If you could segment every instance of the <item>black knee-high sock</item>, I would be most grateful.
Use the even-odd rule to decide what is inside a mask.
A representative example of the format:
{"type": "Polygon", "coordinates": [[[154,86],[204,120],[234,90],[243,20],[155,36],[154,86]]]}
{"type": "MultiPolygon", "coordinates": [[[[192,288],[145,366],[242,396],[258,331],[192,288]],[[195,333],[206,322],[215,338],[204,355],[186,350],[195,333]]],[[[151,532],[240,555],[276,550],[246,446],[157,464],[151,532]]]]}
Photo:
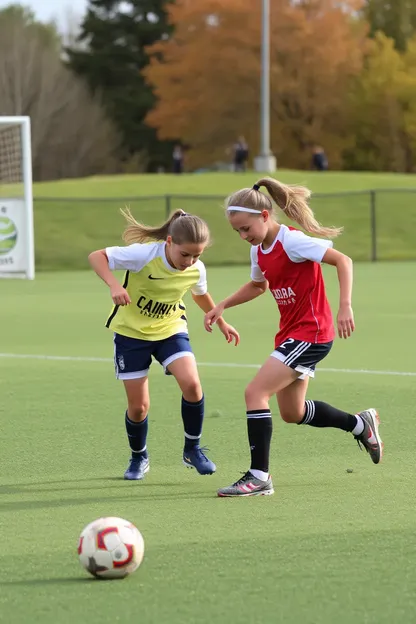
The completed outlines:
{"type": "Polygon", "coordinates": [[[315,427],[331,427],[341,429],[350,433],[356,426],[358,421],[356,416],[338,409],[324,402],[307,400],[305,403],[305,414],[303,419],[299,424],[307,425],[315,427]]]}
{"type": "Polygon", "coordinates": [[[148,416],[142,422],[135,422],[129,419],[126,410],[125,421],[126,430],[133,458],[146,457],[148,456],[146,444],[148,428],[148,416]]]}
{"type": "Polygon", "coordinates": [[[260,409],[247,411],[247,420],[248,434],[251,456],[251,463],[250,468],[260,470],[264,472],[268,472],[269,466],[269,461],[270,445],[272,434],[272,421],[270,409],[260,409]]]}

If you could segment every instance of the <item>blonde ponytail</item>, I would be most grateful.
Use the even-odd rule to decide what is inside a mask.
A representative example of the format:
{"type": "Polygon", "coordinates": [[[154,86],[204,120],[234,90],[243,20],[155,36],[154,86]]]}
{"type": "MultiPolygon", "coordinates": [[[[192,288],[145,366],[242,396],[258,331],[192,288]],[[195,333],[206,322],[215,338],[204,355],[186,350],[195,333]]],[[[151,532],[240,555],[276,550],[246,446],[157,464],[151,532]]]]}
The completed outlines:
{"type": "Polygon", "coordinates": [[[260,187],[264,186],[271,197],[288,218],[297,223],[307,232],[328,238],[334,238],[343,232],[343,228],[329,227],[322,226],[316,219],[308,201],[311,195],[311,191],[307,188],[302,186],[298,186],[286,185],[272,178],[266,177],[257,181],[256,185],[260,187]]]}
{"type": "Polygon", "coordinates": [[[329,238],[333,238],[337,236],[342,232],[343,228],[329,227],[322,226],[316,219],[308,201],[311,195],[310,190],[302,186],[296,186],[286,185],[270,177],[266,177],[259,180],[250,188],[245,188],[232,194],[226,201],[226,209],[235,206],[261,211],[266,210],[271,213],[273,212],[273,205],[270,197],[284,213],[287,217],[297,223],[306,231],[310,233],[329,238]],[[259,190],[261,186],[267,189],[269,196],[259,190]]]}
{"type": "Polygon", "coordinates": [[[201,218],[194,215],[187,214],[183,210],[179,209],[173,212],[165,223],[159,226],[154,227],[145,225],[136,221],[128,207],[120,210],[127,222],[127,226],[123,234],[123,239],[126,244],[140,243],[144,243],[152,241],[162,241],[167,239],[168,235],[172,236],[172,241],[176,244],[194,243],[208,245],[210,241],[210,234],[208,226],[201,218]]]}

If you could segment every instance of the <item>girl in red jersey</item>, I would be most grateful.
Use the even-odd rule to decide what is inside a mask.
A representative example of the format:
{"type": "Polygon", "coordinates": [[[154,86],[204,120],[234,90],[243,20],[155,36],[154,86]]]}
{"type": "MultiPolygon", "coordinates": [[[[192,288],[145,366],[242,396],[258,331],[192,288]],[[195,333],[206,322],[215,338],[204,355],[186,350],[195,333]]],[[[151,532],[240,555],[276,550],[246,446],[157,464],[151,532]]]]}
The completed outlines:
{"type": "Polygon", "coordinates": [[[299,224],[305,231],[329,238],[339,236],[341,229],[324,227],[318,223],[308,203],[310,191],[303,187],[287,186],[271,178],[263,178],[253,186],[236,192],[228,198],[226,210],[230,225],[251,245],[251,280],[205,315],[205,328],[210,331],[225,309],[250,301],[269,289],[275,299],[280,311],[280,328],[275,338],[275,349],[245,390],[248,433],[251,455],[251,465],[249,471],[235,483],[218,491],[218,496],[239,496],[270,495],[275,491],[268,471],[272,423],[269,401],[272,395],[276,394],[281,417],[285,422],[320,427],[334,427],[352,433],[359,444],[365,448],[374,463],[380,463],[383,447],[378,430],[379,419],[376,410],[372,408],[355,414],[345,412],[320,401],[305,400],[309,379],[314,376],[315,366],[330,352],[335,334],[331,310],[326,296],[321,267],[322,262],[336,267],[340,290],[340,303],[337,318],[337,330],[340,338],[348,338],[355,329],[351,301],[353,277],[352,262],[349,257],[333,249],[331,240],[313,238],[294,228],[279,223],[275,220],[271,198],[289,218],[299,224]],[[264,186],[269,195],[259,191],[264,186]]]}

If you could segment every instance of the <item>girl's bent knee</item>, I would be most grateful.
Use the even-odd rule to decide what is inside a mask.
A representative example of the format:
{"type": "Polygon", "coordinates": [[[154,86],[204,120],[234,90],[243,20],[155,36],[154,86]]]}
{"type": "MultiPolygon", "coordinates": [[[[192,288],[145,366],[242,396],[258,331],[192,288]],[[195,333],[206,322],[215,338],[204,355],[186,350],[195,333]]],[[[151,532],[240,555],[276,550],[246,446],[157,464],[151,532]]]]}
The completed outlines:
{"type": "Polygon", "coordinates": [[[142,402],[137,404],[129,404],[128,409],[128,418],[134,422],[139,422],[145,419],[147,415],[149,408],[149,404],[145,403],[146,402],[142,402]]]}
{"type": "Polygon", "coordinates": [[[261,400],[265,397],[262,397],[256,388],[251,384],[250,384],[246,387],[245,392],[245,398],[246,404],[250,403],[251,404],[261,400]]]}
{"type": "Polygon", "coordinates": [[[183,389],[183,396],[186,401],[191,402],[199,402],[202,398],[203,394],[201,385],[199,380],[193,380],[186,384],[186,385],[183,389]]]}
{"type": "Polygon", "coordinates": [[[280,415],[283,421],[287,423],[298,424],[302,421],[303,417],[303,414],[301,414],[295,410],[296,411],[285,412],[281,412],[280,415]]]}

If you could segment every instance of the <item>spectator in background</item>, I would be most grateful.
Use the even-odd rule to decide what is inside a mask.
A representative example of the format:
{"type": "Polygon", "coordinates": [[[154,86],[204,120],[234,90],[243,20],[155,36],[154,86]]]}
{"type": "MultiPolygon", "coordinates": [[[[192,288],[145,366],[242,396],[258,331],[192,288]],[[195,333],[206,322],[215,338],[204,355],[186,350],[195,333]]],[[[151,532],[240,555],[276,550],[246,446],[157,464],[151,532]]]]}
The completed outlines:
{"type": "Polygon", "coordinates": [[[315,145],[312,150],[312,168],[318,171],[328,171],[328,160],[324,150],[321,146],[315,145]]]}
{"type": "Polygon", "coordinates": [[[249,151],[248,150],[248,146],[243,136],[240,136],[236,142],[233,147],[233,167],[235,172],[244,172],[246,169],[246,164],[248,160],[249,151]]]}
{"type": "Polygon", "coordinates": [[[178,174],[179,174],[183,173],[184,157],[184,152],[183,147],[179,144],[175,144],[173,151],[172,157],[173,159],[173,173],[178,174]]]}

